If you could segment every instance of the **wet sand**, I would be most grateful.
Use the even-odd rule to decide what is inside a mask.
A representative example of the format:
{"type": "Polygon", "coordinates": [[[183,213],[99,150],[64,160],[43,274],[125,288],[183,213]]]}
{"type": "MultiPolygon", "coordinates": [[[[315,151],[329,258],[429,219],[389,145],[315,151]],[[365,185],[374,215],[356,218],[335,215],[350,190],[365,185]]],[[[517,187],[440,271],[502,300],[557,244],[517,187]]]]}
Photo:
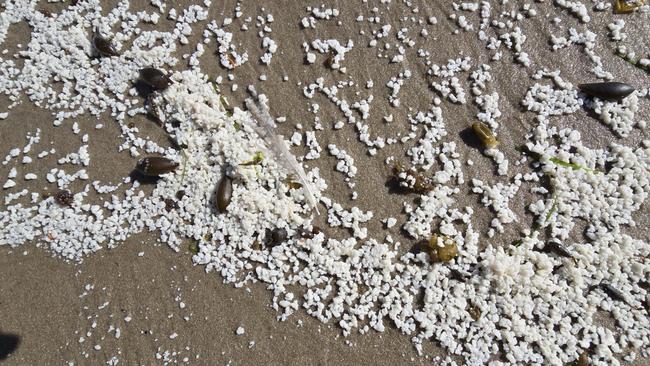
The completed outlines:
{"type": "MultiPolygon", "coordinates": [[[[337,324],[322,324],[301,311],[285,322],[276,321],[277,313],[269,307],[271,295],[260,283],[241,290],[222,283],[218,275],[193,266],[186,244],[178,254],[157,239],[156,233],[145,233],[131,238],[115,249],[104,249],[76,265],[52,257],[47,250],[30,243],[13,249],[0,246],[0,331],[20,336],[20,344],[3,365],[56,365],[72,360],[78,365],[103,364],[113,356],[118,356],[122,365],[163,363],[156,353],[180,363],[188,356],[190,364],[268,364],[272,365],[339,364],[431,364],[425,357],[418,357],[408,337],[390,328],[383,334],[342,336],[337,324]],[[239,325],[245,329],[245,335],[234,334],[239,325]],[[112,329],[120,328],[120,338],[112,329]]],[[[368,223],[369,235],[381,239],[388,233],[402,242],[405,250],[414,243],[398,230],[407,218],[402,209],[403,201],[415,201],[416,195],[391,195],[386,184],[388,172],[384,159],[392,155],[406,162],[405,150],[414,142],[387,147],[371,158],[350,123],[336,133],[330,126],[344,118],[339,109],[320,94],[310,100],[303,97],[303,86],[322,76],[327,84],[348,79],[358,82],[361,95],[355,96],[356,87],[340,91],[349,101],[374,94],[370,120],[371,136],[394,137],[408,132],[407,114],[427,110],[435,93],[430,89],[425,66],[409,49],[409,59],[398,65],[376,57],[377,50],[366,47],[368,37],[359,35],[360,28],[367,33],[379,27],[353,21],[359,11],[366,15],[374,5],[332,2],[341,11],[339,27],[335,21],[319,21],[315,29],[301,30],[299,23],[307,7],[287,1],[267,1],[262,7],[274,16],[272,37],[280,47],[270,66],[260,65],[261,43],[253,26],[248,32],[233,31],[239,50],[248,50],[250,61],[234,72],[239,89],[231,93],[229,80],[221,88],[232,104],[241,106],[246,85],[253,84],[270,98],[271,113],[288,118],[279,128],[289,138],[298,122],[312,130],[315,115],[307,110],[312,103],[319,103],[321,121],[326,130],[318,133],[323,158],[306,165],[317,166],[329,185],[327,195],[341,202],[374,212],[374,219],[368,223]],[[315,65],[305,65],[302,44],[317,38],[353,39],[355,46],[342,63],[348,68],[346,75],[324,68],[320,54],[315,65]],[[334,168],[337,160],[326,153],[328,142],[343,146],[354,158],[359,171],[357,182],[358,201],[349,201],[351,191],[334,168]],[[389,106],[387,80],[406,68],[414,74],[400,92],[401,108],[389,106]],[[386,231],[379,219],[393,216],[399,223],[386,231]],[[385,124],[381,117],[393,113],[394,123],[385,124]],[[369,78],[375,81],[371,91],[362,87],[369,78]],[[268,80],[261,83],[258,76],[266,73],[268,80]]],[[[527,75],[542,67],[562,70],[563,77],[575,84],[592,79],[590,61],[578,45],[553,53],[548,45],[549,32],[565,36],[568,26],[583,27],[563,10],[539,3],[540,16],[525,23],[526,47],[534,63],[530,70],[509,62],[494,64],[492,88],[500,92],[501,123],[500,138],[505,155],[513,162],[518,153],[515,149],[532,124],[532,114],[523,113],[519,103],[532,81],[527,75]],[[562,30],[548,23],[555,15],[563,20],[562,30]]],[[[51,113],[35,108],[26,98],[0,125],[0,144],[3,152],[24,145],[26,133],[41,128],[43,136],[39,148],[51,144],[57,148],[57,157],[77,149],[79,143],[69,144],[71,120],[53,128],[51,113]]],[[[135,160],[126,153],[117,153],[120,133],[108,115],[100,117],[106,128],[96,132],[94,116],[77,119],[83,131],[90,134],[90,178],[116,183],[131,170],[135,160]]],[[[420,17],[435,15],[440,23],[422,46],[432,52],[437,63],[464,55],[487,63],[489,58],[475,33],[460,34],[450,42],[442,41],[457,27],[445,18],[452,12],[443,2],[420,2],[420,17]]],[[[495,165],[477,149],[465,146],[459,134],[473,122],[478,109],[471,102],[464,106],[443,103],[444,118],[451,137],[456,135],[463,161],[471,158],[476,164],[464,167],[466,177],[495,181],[495,165]]],[[[610,12],[595,13],[587,28],[597,31],[600,42],[597,50],[606,68],[618,79],[639,87],[647,86],[648,76],[613,55],[605,26],[615,18],[610,12]]],[[[627,139],[617,139],[607,127],[581,113],[555,119],[558,126],[574,126],[592,146],[605,146],[615,139],[633,147],[650,133],[636,129],[627,139]]],[[[508,244],[516,239],[520,230],[532,225],[532,216],[525,214],[525,197],[511,203],[520,220],[488,242],[508,244]]],[[[640,55],[648,54],[650,27],[645,16],[625,17],[628,32],[641,39],[635,44],[640,55]]],[[[50,156],[29,165],[40,179],[18,184],[35,192],[45,192],[45,173],[57,163],[50,156]]],[[[477,195],[460,194],[459,204],[474,207],[476,224],[483,234],[494,214],[481,206],[477,195]]],[[[215,45],[212,41],[201,59],[201,69],[211,76],[227,76],[214,55],[215,45]]],[[[165,144],[165,133],[149,120],[139,115],[131,120],[138,125],[142,136],[149,136],[165,144]]],[[[629,230],[630,235],[648,241],[649,214],[646,205],[635,216],[638,226],[629,230]]],[[[10,37],[1,48],[28,41],[25,23],[10,28],[10,37]]],[[[235,1],[213,2],[209,18],[222,19],[221,12],[232,16],[235,1]]],[[[411,14],[395,4],[390,11],[382,10],[382,23],[398,24],[398,19],[411,14]]],[[[245,15],[258,16],[262,5],[247,2],[242,9],[245,15]]],[[[424,352],[429,355],[445,354],[429,341],[424,352]]],[[[193,36],[190,45],[179,48],[178,54],[191,53],[198,38],[193,36]]],[[[148,9],[148,1],[134,1],[135,8],[148,9]]],[[[154,28],[168,30],[172,23],[164,20],[154,28]]],[[[637,115],[650,115],[646,100],[637,115]]],[[[8,101],[4,96],[0,97],[0,111],[5,111],[8,101]]],[[[12,165],[0,166],[0,177],[6,175],[12,165]]],[[[340,238],[347,233],[328,230],[328,234],[340,238]]],[[[66,4],[47,4],[54,12],[66,4]]],[[[323,228],[326,217],[321,214],[316,223],[323,228]]],[[[238,29],[242,20],[236,20],[230,30],[238,29]]],[[[637,359],[635,365],[649,364],[647,360],[637,359]]],[[[188,67],[182,59],[176,70],[188,67]]],[[[116,1],[107,1],[105,9],[110,9],[116,1]]],[[[188,1],[180,1],[176,8],[182,9],[188,1]]],[[[504,58],[511,60],[512,54],[504,51],[504,58]]],[[[293,150],[298,155],[307,151],[298,148],[293,150]]],[[[81,189],[80,181],[71,189],[81,189]]],[[[612,326],[605,317],[602,324],[612,326]]]]}

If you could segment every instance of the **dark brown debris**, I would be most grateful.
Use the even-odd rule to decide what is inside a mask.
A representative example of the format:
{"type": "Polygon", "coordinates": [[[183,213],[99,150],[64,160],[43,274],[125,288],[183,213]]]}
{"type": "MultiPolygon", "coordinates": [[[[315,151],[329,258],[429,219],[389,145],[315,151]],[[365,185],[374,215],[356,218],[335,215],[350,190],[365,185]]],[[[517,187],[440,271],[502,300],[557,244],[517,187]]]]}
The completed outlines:
{"type": "Polygon", "coordinates": [[[219,212],[223,213],[227,212],[227,208],[232,198],[233,187],[232,186],[232,179],[226,175],[224,175],[218,184],[216,195],[216,206],[219,212]]]}
{"type": "Polygon", "coordinates": [[[152,177],[156,177],[160,175],[174,171],[179,165],[178,163],[170,159],[164,157],[156,156],[151,156],[140,159],[137,163],[135,169],[140,173],[146,176],[152,177]]]}
{"type": "Polygon", "coordinates": [[[99,56],[106,57],[119,56],[119,53],[115,49],[110,40],[105,38],[97,33],[93,35],[92,42],[93,47],[99,56]]]}
{"type": "Polygon", "coordinates": [[[71,206],[74,201],[74,195],[68,190],[59,190],[54,196],[55,201],[59,204],[63,206],[71,206]]]}
{"type": "Polygon", "coordinates": [[[144,68],[140,70],[140,80],[146,84],[153,89],[158,91],[162,91],[168,88],[172,82],[170,78],[162,71],[158,69],[149,67],[150,68],[144,68]]]}

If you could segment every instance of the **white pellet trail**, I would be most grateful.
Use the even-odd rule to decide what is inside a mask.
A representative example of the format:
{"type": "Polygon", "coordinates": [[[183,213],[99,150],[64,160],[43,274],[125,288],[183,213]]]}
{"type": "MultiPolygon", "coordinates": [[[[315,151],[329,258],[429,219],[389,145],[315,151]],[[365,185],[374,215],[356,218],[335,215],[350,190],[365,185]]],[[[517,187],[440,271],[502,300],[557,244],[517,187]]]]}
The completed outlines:
{"type": "MultiPolygon", "coordinates": [[[[650,9],[647,5],[614,20],[610,2],[578,0],[532,1],[519,6],[507,1],[451,3],[422,8],[409,1],[362,1],[362,5],[308,3],[295,20],[261,7],[246,15],[240,3],[224,13],[214,14],[211,0],[183,8],[158,0],[137,11],[126,0],[110,10],[99,0],[83,0],[49,17],[32,2],[7,2],[0,10],[0,49],[14,49],[0,52],[0,90],[10,103],[0,111],[0,129],[17,122],[18,107],[40,108],[50,119],[30,122],[31,132],[1,150],[0,245],[22,250],[35,245],[62,259],[80,262],[98,251],[113,248],[145,231],[177,251],[190,244],[193,263],[239,289],[257,281],[272,289],[272,305],[282,322],[299,311],[340,327],[344,336],[384,331],[393,324],[423,356],[430,341],[449,353],[429,358],[437,364],[563,365],[575,361],[588,349],[589,365],[619,364],[619,360],[645,362],[650,356],[649,288],[650,250],[647,237],[634,237],[629,231],[647,222],[650,187],[650,141],[645,130],[650,93],[641,87],[620,101],[594,99],[579,91],[577,74],[602,82],[624,77],[641,85],[650,68],[640,31],[650,9]],[[243,72],[260,71],[251,77],[269,96],[272,81],[283,80],[306,99],[286,101],[309,112],[308,121],[282,116],[262,93],[259,108],[271,110],[265,124],[295,127],[288,140],[261,125],[248,111],[226,105],[220,89],[244,94],[243,72]],[[383,202],[382,192],[359,189],[371,179],[365,165],[369,158],[391,169],[399,163],[427,176],[430,188],[407,195],[396,212],[372,212],[363,202],[383,202]],[[103,134],[119,132],[111,153],[134,161],[149,155],[163,156],[179,165],[173,172],[162,174],[154,186],[142,184],[125,169],[108,182],[95,177],[98,159],[94,152],[103,134]],[[456,131],[459,123],[470,125],[480,120],[502,144],[472,154],[456,131]],[[172,81],[168,88],[151,94],[146,107],[134,83],[143,67],[163,69],[172,81]],[[175,141],[174,148],[144,134],[129,119],[156,109],[162,129],[175,141]],[[427,251],[410,250],[415,243],[435,237],[458,247],[458,254],[449,262],[433,263],[427,251]],[[120,56],[93,57],[91,26],[108,38],[120,56]],[[12,23],[27,22],[32,40],[20,46],[6,44],[12,23]],[[214,190],[222,180],[233,184],[225,213],[218,212],[214,190]],[[595,127],[587,133],[609,134],[604,143],[595,144],[586,132],[573,127],[576,120],[595,127]],[[54,146],[40,124],[65,135],[66,146],[54,146]],[[290,24],[301,43],[292,44],[277,31],[290,24]],[[546,250],[550,238],[561,241],[569,256],[546,250]],[[514,136],[507,127],[525,120],[525,136],[514,136]],[[298,61],[306,73],[290,74],[282,65],[298,61]],[[553,58],[581,57],[579,65],[555,64],[553,58]],[[219,65],[218,75],[206,75],[202,65],[219,65]],[[610,328],[594,320],[604,314],[615,321],[610,328]],[[365,58],[382,63],[381,70],[368,70],[365,58]],[[173,24],[172,30],[149,30],[163,21],[173,24]],[[288,159],[293,163],[279,162],[269,141],[288,159]],[[504,240],[506,232],[516,232],[520,238],[515,244],[504,240]],[[518,80],[504,86],[499,76],[505,74],[518,80]],[[248,31],[255,31],[253,46],[244,42],[248,31]],[[520,88],[517,101],[503,89],[520,88]],[[624,294],[624,301],[612,297],[611,287],[624,294]],[[350,199],[338,203],[340,186],[350,199]],[[628,68],[638,73],[640,81],[624,74],[628,68]],[[326,231],[315,228],[315,221],[326,223],[326,231]],[[415,89],[422,100],[410,100],[415,89]]],[[[84,331],[69,338],[85,347],[84,358],[111,352],[104,364],[119,364],[122,356],[84,331]]],[[[244,323],[231,331],[256,350],[252,326],[244,323]]],[[[116,339],[125,335],[132,317],[124,313],[110,330],[116,339]]],[[[154,356],[167,364],[182,360],[159,346],[154,356]]],[[[182,329],[169,329],[159,336],[172,343],[184,337],[182,329]]],[[[403,173],[401,188],[414,189],[413,177],[403,173]]],[[[151,258],[142,250],[136,260],[151,258]]],[[[86,284],[83,298],[95,287],[86,284]]]]}

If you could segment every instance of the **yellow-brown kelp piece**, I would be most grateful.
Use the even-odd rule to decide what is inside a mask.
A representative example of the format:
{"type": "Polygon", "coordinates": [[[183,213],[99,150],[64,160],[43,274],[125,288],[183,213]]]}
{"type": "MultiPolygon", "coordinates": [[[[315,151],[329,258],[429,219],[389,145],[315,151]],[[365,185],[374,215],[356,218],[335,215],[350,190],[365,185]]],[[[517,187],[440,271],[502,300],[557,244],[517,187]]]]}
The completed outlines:
{"type": "Polygon", "coordinates": [[[438,236],[434,234],[429,240],[428,245],[428,252],[432,262],[446,262],[450,261],[458,255],[458,249],[456,243],[447,237],[443,236],[439,238],[443,241],[443,246],[438,246],[438,236]]]}
{"type": "Polygon", "coordinates": [[[628,2],[624,0],[616,0],[615,3],[614,12],[617,14],[621,14],[630,13],[634,11],[638,8],[646,4],[646,0],[637,0],[633,2],[628,2]]]}
{"type": "Polygon", "coordinates": [[[485,124],[481,122],[476,122],[472,124],[472,128],[475,133],[479,138],[485,147],[489,149],[497,147],[499,143],[495,136],[489,127],[485,124]]]}
{"type": "Polygon", "coordinates": [[[413,191],[421,193],[428,192],[434,189],[433,183],[430,178],[426,177],[420,173],[413,167],[407,168],[398,162],[396,162],[393,167],[393,175],[395,179],[400,182],[413,191]]]}

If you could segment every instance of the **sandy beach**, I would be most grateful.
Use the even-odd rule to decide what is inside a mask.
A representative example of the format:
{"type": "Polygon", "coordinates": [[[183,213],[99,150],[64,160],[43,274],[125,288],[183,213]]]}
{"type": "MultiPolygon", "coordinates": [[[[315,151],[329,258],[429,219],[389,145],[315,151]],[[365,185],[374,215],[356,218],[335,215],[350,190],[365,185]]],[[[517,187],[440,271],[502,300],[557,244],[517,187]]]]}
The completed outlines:
{"type": "MultiPolygon", "coordinates": [[[[423,355],[418,355],[409,337],[387,322],[386,331],[344,336],[336,321],[324,324],[300,310],[283,322],[277,321],[279,313],[271,308],[272,294],[260,281],[238,288],[224,282],[218,273],[205,273],[205,267],[193,264],[188,240],[176,252],[159,239],[158,232],[143,232],[112,248],[104,248],[76,263],[57,258],[43,243],[32,242],[14,247],[0,244],[0,334],[14,334],[20,339],[13,352],[3,358],[4,345],[0,345],[0,365],[100,365],[116,357],[121,365],[184,364],[205,365],[380,365],[431,364],[436,356],[447,357],[447,352],[433,341],[423,342],[423,355]]],[[[419,204],[418,194],[395,194],[388,182],[392,171],[385,158],[407,161],[406,152],[417,140],[386,146],[371,157],[351,123],[336,131],[332,125],[344,118],[338,106],[319,93],[312,100],[304,97],[304,87],[322,76],[327,85],[343,80],[355,82],[354,87],[340,89],[340,96],[354,100],[374,94],[368,125],[372,136],[397,137],[409,134],[408,115],[428,110],[437,94],[432,88],[427,66],[416,54],[417,48],[427,49],[438,64],[457,57],[471,57],[477,64],[489,63],[491,57],[474,32],[453,33],[459,26],[448,17],[455,12],[449,2],[414,1],[410,8],[398,3],[332,1],[325,4],[340,11],[334,20],[319,20],[315,28],[302,28],[300,20],[307,15],[306,6],[320,6],[322,2],[266,1],[242,3],[243,17],[234,19],[231,28],[237,48],[248,52],[250,61],[232,71],[235,80],[229,80],[215,53],[215,41],[207,45],[199,68],[210,77],[223,77],[220,89],[231,105],[243,108],[248,84],[267,95],[273,117],[286,116],[286,121],[278,124],[278,129],[288,140],[301,123],[303,130],[313,130],[317,116],[325,129],[318,132],[322,158],[305,162],[306,169],[317,167],[328,186],[324,194],[342,204],[372,211],[375,217],[365,224],[371,237],[381,240],[387,235],[402,243],[400,253],[409,252],[417,242],[400,227],[408,220],[403,203],[419,204]],[[418,38],[418,46],[407,50],[406,60],[397,64],[376,55],[396,51],[367,47],[369,34],[380,26],[357,21],[358,14],[370,15],[377,6],[383,23],[413,27],[409,37],[418,38]],[[307,64],[302,44],[317,39],[353,40],[355,47],[344,56],[345,73],[327,68],[325,55],[318,54],[316,63],[307,64]],[[270,35],[279,47],[269,66],[258,62],[264,51],[254,23],[247,32],[239,30],[245,16],[273,14],[270,35]],[[337,167],[337,159],[327,153],[327,144],[337,144],[353,156],[358,172],[353,190],[348,187],[337,167]],[[388,81],[402,70],[410,70],[411,76],[399,92],[400,108],[390,105],[388,81]],[[426,26],[402,19],[412,17],[427,19],[434,15],[438,21],[425,39],[415,31],[426,26]],[[389,229],[380,219],[395,217],[398,224],[389,229]],[[392,114],[394,122],[386,123],[382,118],[392,114]],[[374,81],[372,90],[365,87],[368,79],[374,81]],[[358,199],[351,200],[352,191],[357,191],[358,199]],[[314,114],[313,103],[320,105],[314,114]]],[[[504,50],[502,62],[493,64],[491,86],[499,92],[500,149],[513,164],[521,157],[519,150],[536,117],[520,104],[534,80],[530,77],[537,69],[561,70],[562,77],[574,84],[595,80],[591,62],[580,45],[554,51],[549,43],[551,34],[567,35],[567,28],[590,29],[600,40],[595,50],[609,73],[639,89],[648,87],[648,73],[615,56],[607,25],[615,19],[625,19],[629,41],[638,55],[647,57],[650,52],[648,13],[614,15],[611,10],[591,12],[591,21],[584,25],[569,12],[547,2],[535,4],[539,14],[520,24],[527,37],[524,45],[534,65],[530,69],[511,61],[514,53],[504,50]]],[[[37,107],[24,96],[19,105],[8,111],[9,98],[0,95],[0,112],[10,112],[0,123],[0,146],[3,154],[26,143],[26,134],[42,130],[38,151],[55,146],[57,154],[33,161],[28,170],[41,178],[29,181],[19,179],[19,188],[43,194],[57,188],[43,179],[59,157],[78,150],[78,136],[72,135],[70,120],[55,128],[53,112],[37,107]]],[[[89,137],[90,164],[86,169],[92,180],[116,184],[131,172],[136,160],[125,151],[119,152],[120,129],[108,112],[97,118],[87,114],[74,119],[89,137]],[[101,122],[105,125],[100,131],[92,127],[101,122]]],[[[449,138],[456,142],[461,161],[473,160],[473,165],[462,165],[466,180],[496,181],[496,166],[480,149],[466,144],[466,131],[476,119],[477,107],[470,102],[464,105],[443,102],[441,106],[449,138]]],[[[521,237],[522,230],[532,227],[534,218],[526,209],[535,197],[523,188],[509,206],[518,219],[492,238],[485,236],[494,214],[466,184],[456,198],[457,206],[474,208],[473,227],[485,240],[482,245],[508,246],[521,237]]],[[[626,138],[617,137],[610,128],[583,111],[553,119],[555,126],[572,128],[581,132],[583,144],[602,149],[614,142],[634,147],[650,137],[648,129],[634,128],[626,138]]],[[[126,120],[139,128],[139,135],[170,147],[166,132],[149,118],[139,115],[126,120]]],[[[5,60],[29,42],[29,27],[23,22],[11,25],[1,49],[8,49],[5,60]]],[[[636,226],[623,228],[626,235],[649,243],[650,214],[645,203],[633,216],[636,226]]],[[[188,63],[181,55],[193,53],[204,25],[199,22],[186,45],[179,45],[176,53],[180,60],[173,71],[187,70],[188,63]]],[[[236,1],[214,1],[209,8],[209,20],[233,16],[236,1]]],[[[325,213],[313,220],[330,237],[340,239],[351,236],[349,230],[329,227],[325,213]]],[[[156,29],[170,32],[175,22],[162,16],[157,25],[141,24],[142,31],[156,29]]],[[[596,315],[596,322],[615,331],[615,321],[603,310],[596,315]]],[[[40,3],[35,8],[58,13],[70,3],[40,3]]],[[[147,0],[130,1],[130,10],[156,10],[147,0]]],[[[637,116],[650,116],[648,97],[640,98],[637,116]]],[[[577,219],[573,239],[584,240],[585,221],[577,219]]],[[[20,162],[0,166],[2,180],[20,162]]],[[[623,365],[649,365],[649,359],[639,357],[623,365]]],[[[299,157],[310,150],[302,145],[290,150],[299,157]]],[[[88,182],[74,181],[69,189],[80,191],[88,182]]],[[[91,191],[88,200],[99,204],[105,199],[91,191]]],[[[111,10],[118,1],[102,1],[102,9],[111,10]]],[[[193,2],[178,1],[172,6],[181,10],[193,2]]],[[[476,13],[466,15],[478,24],[476,13]]],[[[0,212],[8,207],[0,200],[0,212]]]]}

